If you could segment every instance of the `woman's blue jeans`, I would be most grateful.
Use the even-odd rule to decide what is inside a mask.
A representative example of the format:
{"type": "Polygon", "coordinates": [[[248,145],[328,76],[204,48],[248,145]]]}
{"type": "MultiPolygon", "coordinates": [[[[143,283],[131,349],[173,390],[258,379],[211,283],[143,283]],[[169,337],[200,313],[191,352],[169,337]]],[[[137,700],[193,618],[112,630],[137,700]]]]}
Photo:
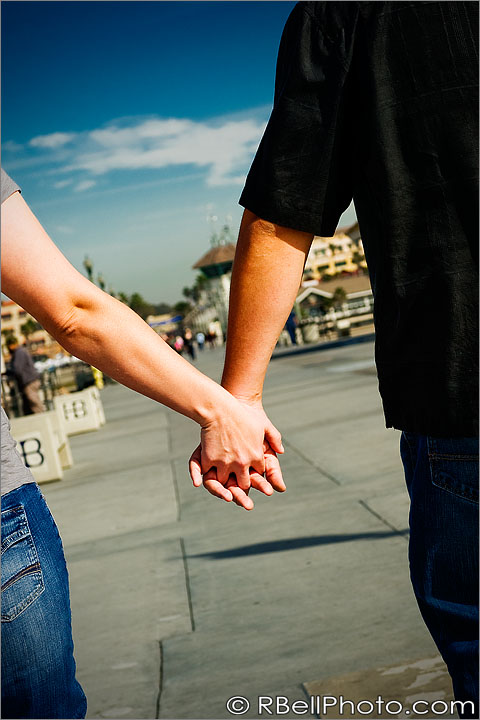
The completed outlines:
{"type": "Polygon", "coordinates": [[[478,718],[478,515],[478,438],[439,439],[403,432],[401,440],[401,453],[407,485],[411,500],[409,557],[411,578],[415,595],[424,620],[449,670],[456,700],[473,702],[476,708],[471,712],[467,709],[461,716],[467,718],[478,718]]]}
{"type": "Polygon", "coordinates": [[[86,713],[86,699],[81,687],[75,678],[68,577],[62,544],[57,528],[38,486],[34,483],[29,483],[6,494],[2,499],[1,521],[2,649],[1,667],[2,677],[2,718],[84,718],[86,713]]]}

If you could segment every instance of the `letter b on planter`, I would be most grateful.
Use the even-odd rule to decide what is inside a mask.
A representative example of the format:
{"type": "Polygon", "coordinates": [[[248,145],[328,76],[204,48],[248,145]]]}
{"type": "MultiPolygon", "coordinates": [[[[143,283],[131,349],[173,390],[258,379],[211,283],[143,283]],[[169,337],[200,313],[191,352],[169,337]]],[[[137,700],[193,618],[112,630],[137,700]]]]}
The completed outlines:
{"type": "Polygon", "coordinates": [[[96,400],[89,389],[82,391],[54,397],[54,405],[64,426],[67,435],[73,435],[98,429],[101,425],[96,400]]]}

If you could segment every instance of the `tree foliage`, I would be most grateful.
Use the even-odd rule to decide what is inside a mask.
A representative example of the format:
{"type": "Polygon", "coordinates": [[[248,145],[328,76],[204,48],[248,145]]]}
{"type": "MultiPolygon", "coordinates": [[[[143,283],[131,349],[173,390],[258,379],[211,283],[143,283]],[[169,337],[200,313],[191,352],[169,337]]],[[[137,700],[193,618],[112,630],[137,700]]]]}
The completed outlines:
{"type": "Polygon", "coordinates": [[[184,316],[186,315],[193,309],[191,304],[187,301],[178,301],[173,307],[173,311],[174,309],[175,313],[184,316]]]}
{"type": "Polygon", "coordinates": [[[154,306],[150,303],[146,301],[140,293],[135,292],[130,296],[129,303],[129,307],[142,317],[144,320],[150,315],[154,314],[154,306]]]}
{"type": "Polygon", "coordinates": [[[28,344],[29,337],[36,331],[41,327],[38,322],[37,322],[32,318],[28,318],[20,327],[21,331],[25,338],[28,344]]]}
{"type": "Polygon", "coordinates": [[[342,287],[337,287],[334,292],[332,300],[334,307],[336,307],[340,306],[345,302],[347,298],[347,294],[344,288],[342,287]]]}

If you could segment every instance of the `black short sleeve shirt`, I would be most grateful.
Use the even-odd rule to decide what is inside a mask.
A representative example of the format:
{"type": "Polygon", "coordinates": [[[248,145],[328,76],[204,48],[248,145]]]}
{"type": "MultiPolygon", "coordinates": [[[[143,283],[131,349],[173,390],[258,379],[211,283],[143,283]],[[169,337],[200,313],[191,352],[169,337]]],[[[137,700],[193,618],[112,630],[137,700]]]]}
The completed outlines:
{"type": "Polygon", "coordinates": [[[478,3],[474,2],[306,2],[297,4],[286,23],[279,50],[273,110],[240,199],[242,205],[269,222],[324,236],[333,235],[341,214],[354,199],[375,298],[376,361],[387,426],[434,436],[474,436],[478,430],[478,3]]]}

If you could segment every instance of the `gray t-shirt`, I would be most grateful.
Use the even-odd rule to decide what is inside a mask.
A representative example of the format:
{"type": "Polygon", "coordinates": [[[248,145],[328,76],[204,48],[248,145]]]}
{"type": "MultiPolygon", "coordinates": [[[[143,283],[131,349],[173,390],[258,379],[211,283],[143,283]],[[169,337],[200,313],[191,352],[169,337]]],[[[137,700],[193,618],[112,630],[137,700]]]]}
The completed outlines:
{"type": "MultiPolygon", "coordinates": [[[[1,494],[2,496],[26,483],[34,482],[33,476],[30,470],[26,468],[20,455],[16,447],[16,443],[10,432],[10,425],[7,417],[2,407],[1,409],[1,433],[0,437],[1,453],[1,494]]],[[[2,203],[15,192],[20,190],[14,181],[1,168],[1,179],[0,186],[2,203]]]]}
{"type": "Polygon", "coordinates": [[[1,204],[11,195],[16,192],[20,190],[19,186],[11,179],[3,169],[1,169],[1,179],[0,183],[1,197],[1,204]]]}
{"type": "Polygon", "coordinates": [[[10,430],[10,424],[3,408],[1,408],[1,491],[2,496],[26,483],[30,483],[35,481],[31,472],[25,465],[16,447],[16,442],[11,435],[10,430]]]}

